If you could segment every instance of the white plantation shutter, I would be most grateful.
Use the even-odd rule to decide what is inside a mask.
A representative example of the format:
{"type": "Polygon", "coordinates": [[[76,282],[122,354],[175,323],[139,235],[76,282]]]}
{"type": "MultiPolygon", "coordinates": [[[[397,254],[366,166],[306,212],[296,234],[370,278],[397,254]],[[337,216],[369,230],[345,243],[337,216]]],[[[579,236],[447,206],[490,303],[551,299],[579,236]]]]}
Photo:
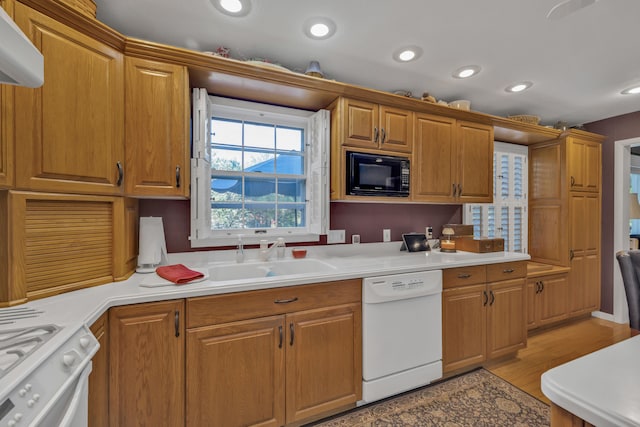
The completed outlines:
{"type": "Polygon", "coordinates": [[[310,172],[307,188],[309,232],[319,234],[326,234],[328,229],[329,191],[329,157],[328,153],[330,130],[330,112],[327,110],[320,110],[309,118],[308,169],[310,172]]]}
{"type": "Polygon", "coordinates": [[[211,227],[211,169],[210,165],[211,153],[211,146],[210,142],[212,106],[206,89],[194,88],[192,92],[193,112],[192,124],[193,142],[193,157],[191,161],[191,234],[190,238],[192,242],[209,238],[211,227]]]}
{"type": "Polygon", "coordinates": [[[502,237],[505,241],[505,250],[515,252],[527,252],[527,226],[528,148],[524,146],[495,142],[494,147],[494,204],[467,204],[463,210],[464,223],[474,225],[474,237],[502,237]]]}

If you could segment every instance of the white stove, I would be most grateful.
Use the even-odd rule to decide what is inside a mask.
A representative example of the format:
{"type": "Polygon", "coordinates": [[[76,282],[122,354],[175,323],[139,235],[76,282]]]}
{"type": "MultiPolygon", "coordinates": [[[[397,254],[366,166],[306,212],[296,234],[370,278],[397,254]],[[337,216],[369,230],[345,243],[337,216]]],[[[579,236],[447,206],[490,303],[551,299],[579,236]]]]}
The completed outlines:
{"type": "Polygon", "coordinates": [[[41,325],[35,324],[39,313],[27,307],[0,309],[0,392],[0,427],[5,426],[87,426],[87,386],[88,376],[91,371],[91,359],[100,346],[86,325],[69,325],[62,327],[58,325],[48,324],[41,325]]]}

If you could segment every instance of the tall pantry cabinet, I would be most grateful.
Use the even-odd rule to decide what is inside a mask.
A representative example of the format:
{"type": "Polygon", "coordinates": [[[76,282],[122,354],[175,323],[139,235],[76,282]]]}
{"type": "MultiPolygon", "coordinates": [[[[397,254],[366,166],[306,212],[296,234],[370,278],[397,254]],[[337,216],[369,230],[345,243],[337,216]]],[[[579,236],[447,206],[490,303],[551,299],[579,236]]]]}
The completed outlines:
{"type": "Polygon", "coordinates": [[[532,261],[570,267],[567,315],[572,317],[598,310],[600,304],[601,216],[601,147],[602,137],[572,129],[558,139],[530,146],[530,172],[529,225],[530,253],[532,261]]]}

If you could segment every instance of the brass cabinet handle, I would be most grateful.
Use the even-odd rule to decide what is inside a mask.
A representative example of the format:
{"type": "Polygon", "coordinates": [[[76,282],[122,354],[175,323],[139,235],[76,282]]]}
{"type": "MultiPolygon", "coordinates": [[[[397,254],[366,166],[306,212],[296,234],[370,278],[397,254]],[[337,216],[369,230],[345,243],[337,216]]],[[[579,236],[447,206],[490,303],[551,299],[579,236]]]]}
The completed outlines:
{"type": "Polygon", "coordinates": [[[540,282],[541,287],[540,291],[541,293],[545,290],[544,289],[545,286],[543,281],[540,282]]]}
{"type": "Polygon", "coordinates": [[[457,188],[455,183],[451,185],[453,186],[452,187],[453,197],[456,198],[457,192],[456,194],[457,188]]]}
{"type": "Polygon", "coordinates": [[[294,302],[298,300],[298,297],[294,297],[294,298],[282,300],[278,299],[273,302],[276,304],[286,304],[294,302]]]}
{"type": "Polygon", "coordinates": [[[573,249],[570,249],[570,261],[573,260],[575,255],[573,249]]]}
{"type": "Polygon", "coordinates": [[[292,321],[290,324],[290,346],[293,346],[294,340],[294,325],[292,321]]]}
{"type": "Polygon", "coordinates": [[[381,144],[384,144],[386,139],[386,133],[384,128],[381,128],[381,144]]]}
{"type": "Polygon", "coordinates": [[[486,291],[483,291],[484,299],[483,306],[486,306],[488,301],[488,296],[486,291]]]}
{"type": "Polygon", "coordinates": [[[123,169],[122,165],[120,161],[119,160],[116,164],[118,175],[118,176],[116,184],[119,188],[122,185],[124,172],[123,169]]]}
{"type": "Polygon", "coordinates": [[[457,277],[461,279],[466,279],[471,277],[471,274],[465,273],[459,273],[457,277]]]}
{"type": "Polygon", "coordinates": [[[379,131],[377,127],[374,127],[374,143],[377,143],[379,138],[379,131]]]}
{"type": "Polygon", "coordinates": [[[176,168],[176,188],[180,188],[181,182],[180,184],[181,179],[181,175],[180,174],[181,170],[179,165],[177,165],[176,168]]]}
{"type": "Polygon", "coordinates": [[[175,332],[175,337],[179,337],[180,333],[179,329],[180,327],[179,312],[177,309],[175,312],[174,322],[175,332]]]}
{"type": "Polygon", "coordinates": [[[516,270],[512,269],[505,269],[504,268],[503,273],[512,273],[516,270]]]}
{"type": "Polygon", "coordinates": [[[491,292],[490,290],[491,300],[489,304],[491,307],[495,301],[495,296],[492,290],[491,292]]]}
{"type": "Polygon", "coordinates": [[[570,178],[570,185],[572,188],[575,184],[575,179],[572,175],[570,178]]]}
{"type": "Polygon", "coordinates": [[[279,327],[279,343],[278,348],[282,348],[283,342],[283,328],[281,324],[279,327]]]}
{"type": "Polygon", "coordinates": [[[459,182],[457,185],[458,189],[458,197],[461,197],[462,195],[462,186],[459,182]]]}

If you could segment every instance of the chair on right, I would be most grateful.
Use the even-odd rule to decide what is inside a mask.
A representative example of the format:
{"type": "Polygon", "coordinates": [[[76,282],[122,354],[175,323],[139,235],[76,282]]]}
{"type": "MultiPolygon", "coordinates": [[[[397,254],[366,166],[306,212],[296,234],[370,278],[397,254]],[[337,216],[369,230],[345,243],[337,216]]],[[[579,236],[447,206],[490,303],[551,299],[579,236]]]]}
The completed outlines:
{"type": "Polygon", "coordinates": [[[640,250],[624,250],[616,253],[616,257],[620,266],[622,275],[629,312],[630,326],[634,335],[640,334],[640,250]]]}

